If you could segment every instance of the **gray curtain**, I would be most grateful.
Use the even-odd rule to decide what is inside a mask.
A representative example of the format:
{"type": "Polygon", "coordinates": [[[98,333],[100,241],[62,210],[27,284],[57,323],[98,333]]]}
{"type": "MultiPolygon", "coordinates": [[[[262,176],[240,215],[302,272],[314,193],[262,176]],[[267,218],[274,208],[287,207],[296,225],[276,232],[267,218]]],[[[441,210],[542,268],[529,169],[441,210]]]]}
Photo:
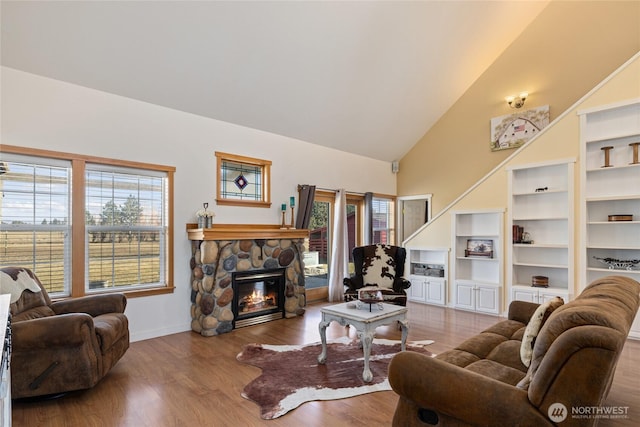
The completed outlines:
{"type": "Polygon", "coordinates": [[[313,206],[315,195],[316,185],[298,185],[299,195],[299,205],[296,220],[295,229],[307,229],[309,225],[310,218],[313,206]]]}
{"type": "Polygon", "coordinates": [[[363,241],[364,245],[368,245],[372,244],[373,240],[373,193],[367,192],[364,197],[364,232],[363,241]]]}

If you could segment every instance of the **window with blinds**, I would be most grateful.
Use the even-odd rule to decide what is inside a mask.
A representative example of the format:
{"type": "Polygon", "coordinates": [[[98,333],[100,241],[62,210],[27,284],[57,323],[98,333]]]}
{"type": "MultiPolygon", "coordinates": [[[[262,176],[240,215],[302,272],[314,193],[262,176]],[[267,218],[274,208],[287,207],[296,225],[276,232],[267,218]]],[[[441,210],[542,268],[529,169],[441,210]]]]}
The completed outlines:
{"type": "Polygon", "coordinates": [[[389,198],[373,197],[372,204],[373,239],[372,243],[378,243],[391,245],[395,244],[394,213],[394,209],[395,203],[393,199],[389,198]]]}
{"type": "Polygon", "coordinates": [[[85,217],[87,254],[85,271],[87,276],[86,282],[89,290],[94,289],[152,286],[164,282],[164,270],[162,266],[166,263],[165,244],[167,218],[166,211],[166,174],[140,170],[118,168],[89,164],[86,171],[86,204],[85,217]]]}
{"type": "Polygon", "coordinates": [[[71,162],[50,159],[3,155],[2,166],[0,172],[0,266],[20,266],[30,268],[39,278],[50,294],[66,295],[70,294],[71,242],[70,200],[71,184],[71,162]]]}
{"type": "Polygon", "coordinates": [[[173,185],[174,167],[78,155],[3,145],[0,157],[0,266],[20,266],[32,269],[52,297],[82,296],[91,293],[119,291],[131,296],[153,295],[173,291],[171,198],[173,185]]]}

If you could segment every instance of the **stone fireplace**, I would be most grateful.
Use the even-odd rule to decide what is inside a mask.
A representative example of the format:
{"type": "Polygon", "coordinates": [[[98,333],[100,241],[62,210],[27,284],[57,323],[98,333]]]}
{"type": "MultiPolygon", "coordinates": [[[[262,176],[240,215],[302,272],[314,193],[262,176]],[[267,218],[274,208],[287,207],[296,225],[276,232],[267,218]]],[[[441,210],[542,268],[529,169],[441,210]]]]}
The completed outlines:
{"type": "Polygon", "coordinates": [[[306,303],[303,256],[304,239],[308,236],[308,230],[281,229],[276,225],[216,225],[209,229],[198,229],[195,224],[187,224],[187,232],[192,245],[191,270],[191,306],[192,330],[204,336],[213,336],[228,332],[236,328],[278,319],[304,315],[306,303]],[[243,285],[251,284],[249,291],[243,285]]]}

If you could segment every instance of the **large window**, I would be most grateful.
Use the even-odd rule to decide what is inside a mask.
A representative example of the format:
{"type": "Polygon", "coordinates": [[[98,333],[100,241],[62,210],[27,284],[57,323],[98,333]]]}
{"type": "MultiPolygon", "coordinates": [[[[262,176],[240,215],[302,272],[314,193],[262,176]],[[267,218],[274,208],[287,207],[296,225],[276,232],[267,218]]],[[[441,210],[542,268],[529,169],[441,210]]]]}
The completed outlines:
{"type": "MultiPolygon", "coordinates": [[[[305,254],[305,264],[306,288],[324,287],[328,286],[329,267],[331,263],[331,249],[333,234],[333,217],[335,197],[335,193],[330,191],[317,191],[315,197],[309,225],[310,237],[307,246],[308,250],[305,254]]],[[[348,249],[350,262],[349,269],[353,273],[353,262],[351,253],[354,247],[362,245],[362,211],[364,196],[348,193],[346,210],[347,220],[348,249]]]]}
{"type": "Polygon", "coordinates": [[[50,293],[70,294],[71,232],[70,212],[71,174],[71,162],[51,159],[35,159],[23,156],[14,156],[10,158],[3,154],[2,171],[0,178],[0,230],[0,242],[1,246],[0,263],[2,267],[11,265],[27,267],[35,271],[50,293]]]}
{"type": "Polygon", "coordinates": [[[174,168],[116,160],[88,157],[8,146],[3,146],[0,181],[0,216],[2,253],[0,257],[0,266],[12,265],[29,267],[38,275],[52,297],[80,296],[90,293],[117,291],[127,292],[128,296],[145,295],[172,291],[172,231],[171,206],[174,168]]]}

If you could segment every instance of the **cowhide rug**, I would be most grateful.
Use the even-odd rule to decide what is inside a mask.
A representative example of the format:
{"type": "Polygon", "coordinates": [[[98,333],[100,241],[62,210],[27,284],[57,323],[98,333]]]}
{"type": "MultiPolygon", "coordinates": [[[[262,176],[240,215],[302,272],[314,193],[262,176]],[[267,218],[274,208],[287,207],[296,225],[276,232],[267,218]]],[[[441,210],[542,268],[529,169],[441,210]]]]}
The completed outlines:
{"type": "MultiPolygon", "coordinates": [[[[282,345],[248,344],[237,356],[238,361],[261,368],[263,373],[244,388],[242,396],[259,404],[262,419],[273,419],[281,416],[305,402],[320,400],[334,400],[379,391],[391,390],[387,376],[388,365],[393,355],[401,351],[400,341],[374,339],[370,357],[370,368],[373,374],[373,380],[369,383],[365,383],[362,377],[364,364],[363,353],[358,342],[346,337],[328,342],[327,360],[324,365],[318,364],[317,358],[321,351],[321,343],[302,345],[282,345]]],[[[432,356],[424,347],[434,341],[407,342],[407,351],[415,351],[432,356]]]]}

